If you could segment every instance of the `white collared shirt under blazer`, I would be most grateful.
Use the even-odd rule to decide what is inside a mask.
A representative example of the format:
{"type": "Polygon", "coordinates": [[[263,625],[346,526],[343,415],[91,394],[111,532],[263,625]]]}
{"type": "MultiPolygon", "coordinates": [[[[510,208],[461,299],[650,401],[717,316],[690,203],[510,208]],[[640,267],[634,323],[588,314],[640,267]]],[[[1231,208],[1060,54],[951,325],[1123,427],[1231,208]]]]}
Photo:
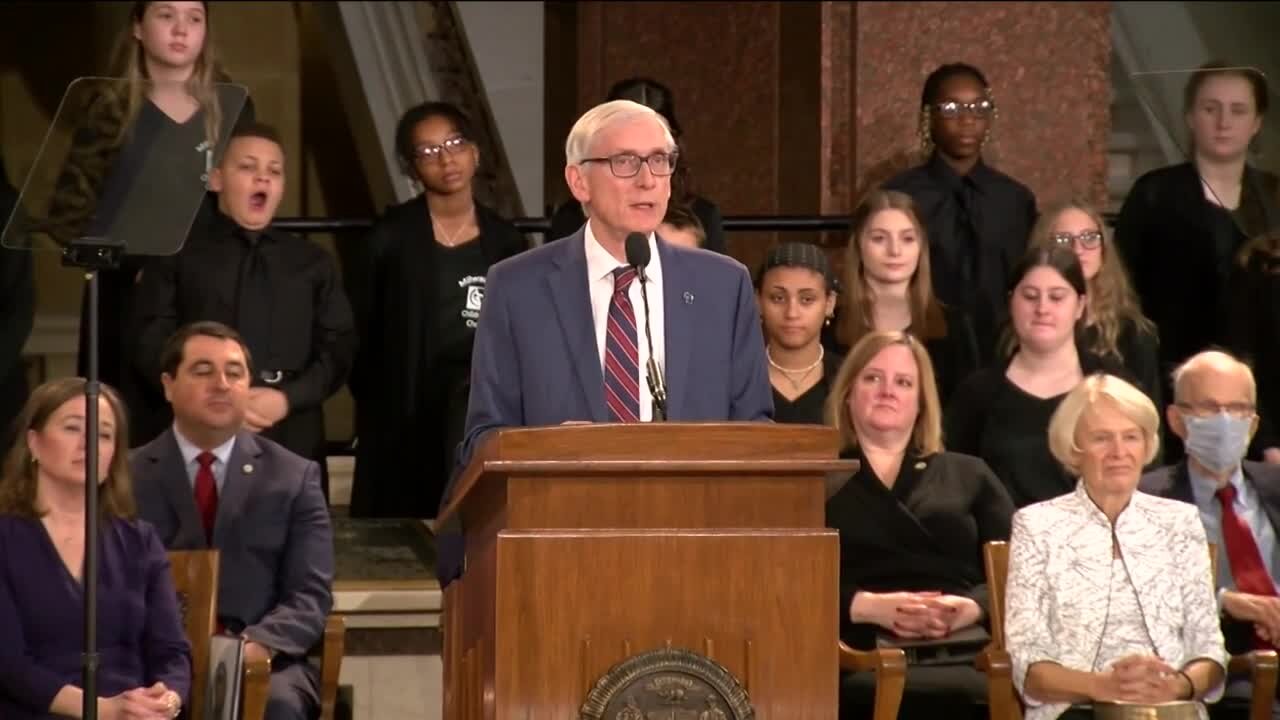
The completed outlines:
{"type": "MultiPolygon", "coordinates": [[[[1125,619],[1108,616],[1114,583],[1131,581],[1142,614],[1131,621],[1140,624],[1159,658],[1178,670],[1194,659],[1206,658],[1226,667],[1227,655],[1221,633],[1205,532],[1194,505],[1137,492],[1116,520],[1114,533],[1123,563],[1112,563],[1112,527],[1079,482],[1074,492],[1025,507],[1013,516],[1005,613],[1006,646],[1011,656],[1014,685],[1027,704],[1026,720],[1052,720],[1070,707],[1064,703],[1043,704],[1026,697],[1024,685],[1028,668],[1036,662],[1051,661],[1073,670],[1093,671],[1107,667],[1114,658],[1102,658],[1104,629],[1125,619]],[[1128,577],[1113,575],[1127,569],[1128,577]]],[[[1211,703],[1220,698],[1224,687],[1220,684],[1205,697],[1211,703]]],[[[1200,718],[1208,716],[1202,704],[1200,718]]]]}

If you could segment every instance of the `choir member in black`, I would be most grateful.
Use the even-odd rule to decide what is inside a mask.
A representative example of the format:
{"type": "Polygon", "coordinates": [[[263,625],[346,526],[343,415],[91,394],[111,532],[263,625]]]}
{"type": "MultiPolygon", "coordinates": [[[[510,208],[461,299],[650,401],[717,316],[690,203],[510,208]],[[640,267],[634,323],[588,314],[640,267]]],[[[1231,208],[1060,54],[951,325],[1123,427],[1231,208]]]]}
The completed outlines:
{"type": "Polygon", "coordinates": [[[666,242],[692,248],[701,248],[705,247],[707,240],[706,234],[698,217],[685,206],[677,205],[669,205],[663,219],[657,230],[657,235],[666,242]]]}
{"type": "MultiPolygon", "coordinates": [[[[116,222],[115,214],[125,203],[134,178],[158,155],[167,154],[166,164],[186,174],[172,178],[175,186],[187,185],[192,194],[199,194],[209,167],[204,144],[225,136],[226,115],[240,106],[240,98],[221,98],[216,84],[229,81],[216,59],[206,1],[135,2],[117,43],[112,74],[124,80],[103,85],[105,92],[94,97],[83,124],[76,130],[66,166],[58,179],[50,214],[72,227],[92,212],[86,234],[102,234],[116,222]]],[[[118,267],[99,272],[99,378],[118,387],[131,414],[132,440],[140,446],[162,430],[168,411],[162,396],[132,370],[130,341],[137,329],[130,327],[137,279],[147,261],[146,256],[126,254],[118,267]]],[[[88,288],[82,296],[78,375],[88,374],[88,288]]],[[[212,213],[213,201],[205,199],[197,222],[202,222],[212,213]]],[[[252,117],[252,108],[246,105],[241,117],[252,117]]],[[[140,239],[125,237],[126,248],[140,239]]]]}
{"type": "Polygon", "coordinates": [[[218,321],[235,328],[243,336],[255,364],[245,425],[301,456],[318,462],[323,472],[326,463],[323,403],[346,383],[356,347],[354,320],[332,255],[312,242],[270,227],[285,189],[285,155],[276,131],[268,126],[255,123],[237,127],[218,166],[210,174],[210,188],[219,194],[217,211],[206,225],[196,229],[178,254],[153,260],[144,271],[137,289],[137,327],[134,360],[141,373],[160,386],[160,350],[176,328],[195,321],[218,321]]]}
{"type": "MultiPolygon", "coordinates": [[[[1001,483],[980,458],[943,451],[939,401],[928,352],[912,335],[895,331],[877,331],[863,336],[850,352],[837,375],[829,399],[829,414],[847,448],[843,456],[859,459],[860,470],[826,502],[826,524],[840,533],[841,640],[858,650],[909,640],[928,640],[924,647],[909,648],[905,693],[898,718],[985,718],[986,679],[974,666],[974,655],[985,644],[990,611],[982,555],[984,542],[1008,539],[1014,506],[1001,483]]],[[[875,678],[867,672],[842,677],[840,718],[870,718],[875,678]]]]}
{"type": "Polygon", "coordinates": [[[855,344],[865,335],[876,330],[899,330],[912,333],[926,345],[934,365],[941,399],[945,407],[956,386],[979,366],[979,351],[972,324],[963,310],[940,302],[933,290],[930,238],[916,215],[912,198],[902,192],[878,190],[870,193],[854,211],[845,264],[844,302],[838,317],[844,348],[855,344]]]}
{"type": "Polygon", "coordinates": [[[1252,366],[1256,378],[1259,425],[1250,448],[1250,456],[1272,464],[1280,464],[1280,429],[1275,418],[1280,417],[1280,231],[1272,231],[1255,238],[1242,248],[1235,261],[1229,285],[1228,347],[1252,366]]]}
{"type": "MultiPolygon", "coordinates": [[[[1109,363],[1076,345],[1077,330],[1086,309],[1087,285],[1079,262],[1071,249],[1057,246],[1047,249],[1031,248],[1013,271],[1008,298],[1011,330],[1005,361],[978,371],[962,382],[948,406],[945,421],[945,439],[950,450],[983,458],[1001,480],[1018,508],[1071,491],[1076,484],[1049,451],[1047,430],[1051,416],[1063,398],[1090,372],[1115,370],[1119,363],[1109,363]]],[[[1128,375],[1122,369],[1115,374],[1128,375]]]]}
{"type": "MultiPolygon", "coordinates": [[[[23,351],[33,326],[35,297],[31,253],[20,248],[0,248],[0,447],[7,447],[13,440],[12,433],[17,431],[14,424],[26,402],[28,390],[23,351]]],[[[1,158],[0,161],[0,232],[2,232],[18,202],[18,192],[10,183],[1,158]]]]}
{"type": "Polygon", "coordinates": [[[762,318],[774,405],[774,421],[784,423],[825,424],[825,406],[829,387],[840,365],[841,356],[834,352],[827,352],[820,341],[821,329],[830,322],[836,299],[835,278],[825,253],[815,245],[804,243],[787,243],[771,249],[756,278],[757,296],[762,318]]]}
{"type": "Polygon", "coordinates": [[[1074,249],[1086,281],[1088,300],[1078,342],[1079,346],[1098,356],[1121,364],[1158,408],[1162,406],[1162,381],[1158,358],[1158,341],[1153,323],[1144,315],[1139,301],[1132,288],[1124,261],[1116,249],[1100,214],[1092,205],[1079,201],[1068,201],[1043,214],[1032,231],[1032,245],[1044,249],[1058,245],[1074,249]]]}
{"type": "MultiPolygon", "coordinates": [[[[671,206],[684,206],[697,217],[705,235],[704,248],[722,253],[727,251],[720,209],[715,203],[693,191],[686,146],[681,127],[675,115],[673,95],[668,87],[650,78],[634,77],[617,82],[609,91],[605,101],[630,100],[654,109],[664,117],[677,143],[680,160],[672,177],[671,206]]],[[[545,238],[548,242],[566,237],[577,231],[586,221],[581,204],[571,198],[557,209],[553,215],[550,230],[545,238]]]]}
{"type": "Polygon", "coordinates": [[[911,194],[930,237],[934,291],[943,303],[966,311],[974,326],[982,363],[994,358],[999,331],[1005,320],[1005,290],[1008,284],[1008,272],[1024,252],[1036,215],[1036,200],[1029,188],[983,163],[982,151],[990,140],[997,107],[985,76],[974,66],[958,63],[941,66],[926,79],[922,96],[919,132],[925,162],[889,180],[884,187],[911,194]]]}
{"type": "Polygon", "coordinates": [[[355,302],[361,346],[351,384],[357,403],[357,455],[351,505],[353,517],[434,517],[460,441],[467,406],[473,336],[484,296],[488,267],[527,248],[527,239],[497,213],[475,201],[471,186],[480,158],[469,119],[453,105],[431,102],[413,107],[404,114],[397,127],[396,146],[404,170],[425,192],[386,211],[367,240],[368,265],[365,271],[365,294],[355,302]]]}
{"type": "MultiPolygon", "coordinates": [[[[1170,376],[1175,367],[1194,353],[1225,342],[1227,287],[1232,259],[1249,238],[1276,227],[1280,220],[1276,206],[1277,176],[1248,165],[1249,146],[1261,128],[1269,97],[1266,79],[1256,70],[1209,63],[1191,75],[1184,90],[1184,114],[1190,133],[1190,161],[1150,171],[1136,181],[1124,202],[1116,224],[1116,243],[1133,275],[1135,289],[1149,318],[1155,323],[1160,341],[1159,358],[1164,397],[1171,397],[1170,376]]],[[[1166,430],[1165,461],[1175,461],[1182,456],[1181,442],[1166,430]]]]}

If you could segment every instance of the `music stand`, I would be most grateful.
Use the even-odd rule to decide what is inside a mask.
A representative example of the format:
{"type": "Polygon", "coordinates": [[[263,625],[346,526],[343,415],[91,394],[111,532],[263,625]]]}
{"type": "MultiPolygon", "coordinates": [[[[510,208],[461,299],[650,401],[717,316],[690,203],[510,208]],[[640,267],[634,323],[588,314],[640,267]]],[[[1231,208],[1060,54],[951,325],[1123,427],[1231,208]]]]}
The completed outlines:
{"type": "Polygon", "coordinates": [[[118,78],[87,77],[74,80],[68,87],[19,195],[19,200],[0,237],[1,245],[15,250],[61,252],[63,265],[83,269],[88,288],[88,354],[86,385],[84,598],[83,719],[97,719],[97,687],[98,493],[88,491],[99,470],[98,273],[118,266],[123,255],[169,256],[181,249],[206,194],[205,180],[215,158],[219,158],[248,95],[244,86],[228,84],[215,85],[216,113],[203,106],[183,124],[172,121],[147,98],[175,96],[185,91],[180,83],[129,82],[118,78]],[[212,115],[220,119],[212,128],[205,120],[212,115]]]}

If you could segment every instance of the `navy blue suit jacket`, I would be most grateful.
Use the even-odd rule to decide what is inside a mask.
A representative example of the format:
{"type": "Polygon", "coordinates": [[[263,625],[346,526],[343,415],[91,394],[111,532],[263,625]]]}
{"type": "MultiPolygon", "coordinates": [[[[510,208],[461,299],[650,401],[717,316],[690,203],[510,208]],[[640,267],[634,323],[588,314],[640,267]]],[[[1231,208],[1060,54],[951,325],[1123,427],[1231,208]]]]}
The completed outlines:
{"type": "MultiPolygon", "coordinates": [[[[558,425],[566,421],[609,422],[592,312],[583,228],[573,235],[495,264],[488,273],[485,298],[475,337],[468,413],[457,465],[464,468],[486,433],[502,427],[558,425]]],[[[668,399],[667,416],[670,421],[770,421],[773,405],[760,317],[750,276],[743,264],[721,254],[671,245],[659,239],[657,246],[661,264],[664,307],[665,356],[664,369],[668,399]]],[[[460,545],[440,548],[442,583],[451,579],[460,567],[460,545]]],[[[446,505],[452,496],[452,483],[441,504],[446,505]]]]}

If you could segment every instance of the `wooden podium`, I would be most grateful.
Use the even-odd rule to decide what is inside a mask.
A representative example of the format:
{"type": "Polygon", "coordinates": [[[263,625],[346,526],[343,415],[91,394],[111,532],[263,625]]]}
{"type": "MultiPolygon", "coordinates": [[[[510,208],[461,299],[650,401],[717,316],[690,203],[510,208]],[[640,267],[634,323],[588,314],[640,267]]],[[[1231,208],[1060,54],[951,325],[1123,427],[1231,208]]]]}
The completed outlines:
{"type": "Polygon", "coordinates": [[[442,523],[460,519],[465,536],[466,572],[446,589],[444,601],[444,717],[453,720],[576,720],[592,686],[614,666],[641,652],[669,647],[692,651],[718,662],[742,684],[759,720],[835,719],[837,715],[838,534],[825,528],[824,507],[828,475],[851,472],[857,464],[838,460],[838,436],[830,428],[761,423],[647,424],[600,424],[500,430],[488,437],[460,479],[455,497],[441,516],[442,523]]]}

